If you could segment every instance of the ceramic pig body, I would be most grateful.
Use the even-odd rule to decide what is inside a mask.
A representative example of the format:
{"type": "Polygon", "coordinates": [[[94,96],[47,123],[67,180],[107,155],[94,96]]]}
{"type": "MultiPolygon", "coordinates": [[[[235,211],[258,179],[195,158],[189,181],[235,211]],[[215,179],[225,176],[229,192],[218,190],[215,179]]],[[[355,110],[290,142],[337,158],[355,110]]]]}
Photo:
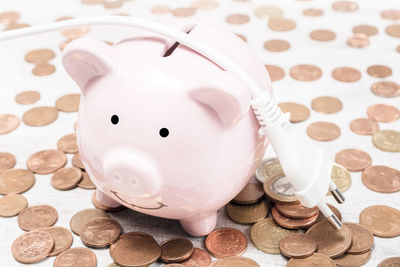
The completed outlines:
{"type": "MultiPolygon", "coordinates": [[[[222,69],[211,61],[184,45],[175,46],[172,53],[174,42],[155,34],[137,30],[130,39],[125,40],[112,47],[100,41],[83,38],[71,42],[63,52],[63,65],[82,90],[80,109],[76,131],[81,158],[88,173],[97,187],[97,199],[104,205],[113,207],[121,205],[146,214],[179,220],[186,231],[195,236],[206,235],[215,228],[217,211],[238,194],[248,181],[265,151],[266,141],[258,136],[259,125],[250,106],[251,97],[248,88],[235,75],[222,69]]],[[[264,65],[237,36],[217,26],[203,23],[187,24],[181,30],[207,43],[239,64],[256,80],[260,87],[270,91],[270,81],[264,65]]]]}

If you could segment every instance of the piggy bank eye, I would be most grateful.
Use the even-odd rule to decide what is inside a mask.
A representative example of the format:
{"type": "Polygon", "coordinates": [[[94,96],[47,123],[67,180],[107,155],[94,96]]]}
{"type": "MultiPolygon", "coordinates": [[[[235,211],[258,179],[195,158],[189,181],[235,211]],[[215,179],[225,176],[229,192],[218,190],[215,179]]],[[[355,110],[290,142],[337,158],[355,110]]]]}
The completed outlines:
{"type": "Polygon", "coordinates": [[[161,129],[160,129],[159,133],[161,137],[165,138],[166,137],[169,135],[169,130],[167,128],[163,128],[161,129]]]}
{"type": "Polygon", "coordinates": [[[111,118],[111,122],[115,125],[119,122],[119,117],[117,115],[113,115],[111,118]]]}

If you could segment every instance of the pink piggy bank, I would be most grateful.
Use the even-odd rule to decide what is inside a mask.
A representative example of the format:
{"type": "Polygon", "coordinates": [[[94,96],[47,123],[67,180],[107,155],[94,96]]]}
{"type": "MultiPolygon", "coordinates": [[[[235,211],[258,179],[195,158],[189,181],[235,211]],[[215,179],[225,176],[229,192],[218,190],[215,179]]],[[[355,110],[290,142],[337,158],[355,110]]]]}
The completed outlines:
{"type": "MultiPolygon", "coordinates": [[[[81,159],[88,173],[97,187],[97,200],[105,206],[114,207],[121,205],[140,212],[156,216],[179,220],[185,231],[194,236],[201,236],[210,233],[216,225],[217,211],[235,197],[248,182],[264,154],[268,141],[258,135],[259,124],[250,106],[251,96],[248,87],[237,77],[195,51],[160,35],[141,30],[134,30],[132,37],[112,46],[96,40],[81,38],[70,43],[63,52],[63,65],[68,73],[80,87],[82,94],[76,130],[81,159]]],[[[238,36],[218,26],[200,22],[196,24],[189,23],[181,29],[192,36],[203,41],[241,65],[262,89],[271,90],[270,80],[264,65],[238,36]]]]}

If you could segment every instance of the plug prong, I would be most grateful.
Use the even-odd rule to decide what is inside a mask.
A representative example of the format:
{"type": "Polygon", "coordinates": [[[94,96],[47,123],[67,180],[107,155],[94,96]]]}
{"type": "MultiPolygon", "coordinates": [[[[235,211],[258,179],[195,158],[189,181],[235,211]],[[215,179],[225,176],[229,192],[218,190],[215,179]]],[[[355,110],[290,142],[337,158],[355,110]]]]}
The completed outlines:
{"type": "Polygon", "coordinates": [[[330,191],[332,195],[339,204],[342,204],[345,200],[345,198],[342,192],[337,188],[336,184],[332,181],[330,182],[329,191],[330,191]]]}

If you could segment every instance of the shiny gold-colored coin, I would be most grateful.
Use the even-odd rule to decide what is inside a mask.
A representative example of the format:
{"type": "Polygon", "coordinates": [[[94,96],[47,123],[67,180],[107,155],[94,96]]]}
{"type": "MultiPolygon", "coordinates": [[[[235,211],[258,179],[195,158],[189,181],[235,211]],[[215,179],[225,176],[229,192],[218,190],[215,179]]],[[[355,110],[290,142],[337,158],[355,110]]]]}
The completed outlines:
{"type": "Polygon", "coordinates": [[[319,29],[321,30],[315,30],[310,33],[310,38],[314,40],[321,41],[331,41],[335,39],[336,38],[336,34],[333,31],[324,29],[319,29]]]}
{"type": "Polygon", "coordinates": [[[355,33],[355,34],[347,39],[347,44],[350,46],[357,48],[362,48],[369,45],[370,43],[368,36],[368,35],[361,33],[355,33]]]}
{"type": "Polygon", "coordinates": [[[28,203],[26,199],[26,198],[21,195],[17,194],[8,194],[0,199],[0,217],[12,217],[18,215],[23,209],[27,207],[28,203]]]}
{"type": "Polygon", "coordinates": [[[388,206],[380,205],[376,205],[365,208],[360,214],[359,218],[360,224],[368,229],[374,235],[380,237],[395,237],[400,235],[400,211],[394,208],[388,206]]]}
{"type": "Polygon", "coordinates": [[[16,163],[16,159],[15,156],[10,153],[6,152],[0,152],[0,172],[2,172],[6,170],[8,170],[14,167],[16,163]]]}
{"type": "Polygon", "coordinates": [[[380,65],[372,65],[367,68],[367,73],[371,76],[377,78],[385,78],[391,75],[392,73],[392,69],[386,66],[380,65]]]}
{"type": "Polygon", "coordinates": [[[232,256],[237,256],[242,254],[246,251],[248,244],[246,236],[240,231],[236,229],[230,228],[220,228],[213,231],[206,237],[205,241],[205,245],[207,249],[214,257],[219,258],[224,258],[232,256]]]}
{"type": "Polygon", "coordinates": [[[280,40],[276,39],[274,40],[270,40],[265,42],[264,45],[264,49],[271,52],[282,52],[288,50],[290,47],[290,43],[284,40],[280,40]]]}
{"type": "Polygon", "coordinates": [[[28,104],[32,104],[36,102],[40,99],[40,93],[36,91],[31,90],[29,91],[23,91],[16,95],[15,100],[18,104],[24,104],[22,105],[28,104]]]}
{"type": "Polygon", "coordinates": [[[75,112],[79,110],[79,108],[80,98],[81,94],[67,94],[57,99],[55,106],[58,110],[65,112],[75,112]]]}
{"type": "Polygon", "coordinates": [[[324,11],[320,9],[314,8],[311,8],[303,10],[303,14],[306,16],[316,17],[321,16],[324,14],[324,11]]]}
{"type": "Polygon", "coordinates": [[[378,267],[396,267],[400,266],[400,257],[391,257],[393,258],[388,258],[384,260],[379,263],[378,267]]]}
{"type": "Polygon", "coordinates": [[[386,81],[378,81],[371,85],[371,91],[376,95],[383,97],[395,97],[400,95],[400,84],[394,82],[386,81]]]}
{"type": "Polygon", "coordinates": [[[131,232],[121,236],[119,240],[110,246],[110,254],[114,261],[119,265],[132,267],[147,266],[153,263],[158,260],[161,255],[161,248],[154,238],[146,233],[140,232],[131,232]]]}
{"type": "Polygon", "coordinates": [[[369,118],[358,118],[360,119],[355,119],[350,122],[350,128],[354,133],[362,135],[372,135],[377,131],[379,130],[379,126],[377,122],[376,121],[369,118]]]}
{"type": "Polygon", "coordinates": [[[82,178],[80,182],[78,183],[78,187],[85,189],[96,189],[96,185],[93,183],[91,179],[87,173],[88,172],[82,171],[82,178]]]}
{"type": "Polygon", "coordinates": [[[368,262],[371,256],[371,251],[367,251],[367,252],[359,254],[349,254],[347,253],[340,257],[339,257],[334,260],[337,266],[338,267],[349,267],[362,266],[368,262]]]}
{"type": "Polygon", "coordinates": [[[242,14],[232,14],[226,17],[226,22],[230,24],[244,24],[248,22],[249,22],[250,18],[248,15],[242,14]]]}
{"type": "Polygon", "coordinates": [[[0,13],[0,23],[9,24],[14,24],[20,17],[20,13],[15,11],[6,11],[8,12],[4,12],[0,13]]]}
{"type": "Polygon", "coordinates": [[[301,81],[313,81],[318,79],[322,76],[322,72],[321,69],[316,66],[307,64],[303,64],[292,67],[290,70],[290,75],[293,79],[301,81]]]}
{"type": "Polygon", "coordinates": [[[80,169],[73,167],[70,167],[66,168],[62,168],[55,172],[51,179],[51,183],[53,187],[59,190],[68,190],[74,188],[75,188],[82,178],[82,172],[80,169]]]}
{"type": "Polygon", "coordinates": [[[266,180],[263,186],[265,192],[267,196],[271,199],[276,202],[293,203],[297,203],[298,201],[293,188],[288,178],[282,173],[283,174],[279,175],[270,178],[270,179],[266,180]]]}
{"type": "Polygon", "coordinates": [[[396,170],[396,169],[381,165],[375,165],[377,166],[372,166],[365,169],[362,174],[362,181],[365,186],[374,191],[382,193],[392,193],[400,191],[400,171],[396,170]]]}
{"type": "Polygon", "coordinates": [[[50,253],[54,246],[54,241],[50,234],[42,231],[33,231],[24,234],[18,237],[13,243],[11,248],[12,254],[18,262],[28,264],[37,262],[42,260],[47,257],[50,253]]]}
{"type": "Polygon", "coordinates": [[[291,258],[306,258],[314,254],[317,248],[317,246],[314,240],[308,236],[304,234],[294,234],[286,237],[280,240],[279,245],[280,252],[285,256],[291,258]]]}
{"type": "Polygon", "coordinates": [[[176,17],[188,17],[192,16],[196,13],[196,9],[192,7],[184,7],[180,8],[176,8],[172,10],[171,9],[171,14],[175,16],[176,17]]]}
{"type": "Polygon", "coordinates": [[[0,114],[0,135],[6,134],[11,132],[13,131],[19,126],[20,122],[19,118],[14,115],[10,114],[0,114]]]}
{"type": "Polygon", "coordinates": [[[218,259],[218,260],[213,262],[209,267],[260,267],[260,265],[253,260],[249,258],[241,256],[232,256],[234,257],[230,257],[222,259],[218,259]]]}
{"type": "Polygon", "coordinates": [[[356,172],[361,171],[368,167],[372,165],[372,159],[369,154],[361,150],[357,149],[346,149],[339,151],[335,156],[335,162],[340,165],[344,167],[349,171],[351,171],[356,172]]]}
{"type": "Polygon", "coordinates": [[[334,261],[330,258],[324,255],[318,253],[314,253],[312,256],[302,259],[290,259],[287,264],[286,267],[304,267],[317,266],[332,267],[336,267],[336,265],[334,261]]]}
{"type": "Polygon", "coordinates": [[[279,18],[273,18],[275,19],[270,19],[268,23],[268,27],[272,30],[277,31],[288,31],[293,29],[296,27],[296,23],[292,20],[291,19],[279,18]]]}
{"type": "Polygon", "coordinates": [[[40,228],[47,227],[54,225],[58,219],[58,214],[55,208],[48,205],[37,205],[35,206],[31,206],[25,209],[19,214],[18,219],[18,224],[20,228],[26,231],[29,231],[40,228]]]}
{"type": "Polygon", "coordinates": [[[257,8],[256,7],[255,14],[256,16],[264,20],[268,21],[271,19],[275,19],[282,18],[283,14],[283,10],[281,8],[273,6],[261,6],[257,8]]]}
{"type": "Polygon", "coordinates": [[[333,164],[332,168],[331,179],[337,186],[340,191],[343,192],[347,191],[351,185],[351,175],[347,169],[342,166],[338,164],[333,164]]]}
{"type": "Polygon", "coordinates": [[[269,74],[270,78],[272,82],[280,80],[284,78],[285,74],[284,70],[280,67],[275,65],[265,65],[266,68],[269,74]]]}
{"type": "Polygon", "coordinates": [[[318,217],[318,213],[311,217],[302,219],[294,219],[286,217],[279,213],[275,206],[273,206],[271,210],[271,213],[272,217],[276,223],[285,228],[290,229],[295,229],[306,228],[314,224],[316,221],[318,217]]]}
{"type": "Polygon", "coordinates": [[[233,203],[238,204],[252,204],[258,202],[264,195],[264,191],[262,187],[257,183],[248,183],[237,196],[233,199],[232,200],[233,203]]]}
{"type": "Polygon", "coordinates": [[[32,69],[32,73],[37,76],[47,76],[55,72],[56,70],[55,66],[46,62],[44,63],[39,63],[32,69]]]}
{"type": "Polygon", "coordinates": [[[188,259],[193,253],[194,248],[192,242],[189,240],[185,238],[174,238],[161,243],[161,257],[160,257],[162,261],[167,263],[170,262],[179,262],[188,259]]]}
{"type": "Polygon", "coordinates": [[[241,205],[230,203],[229,202],[226,206],[226,210],[228,215],[233,221],[238,223],[241,224],[251,224],[259,221],[263,219],[267,216],[268,212],[268,206],[266,200],[263,199],[257,203],[248,205],[241,205]]]}
{"type": "Polygon", "coordinates": [[[25,112],[22,118],[23,122],[28,125],[33,126],[44,126],[49,124],[55,121],[58,117],[58,111],[54,107],[42,106],[40,107],[35,107],[25,112]]]}
{"type": "Polygon", "coordinates": [[[367,35],[370,36],[376,35],[378,33],[378,29],[375,26],[362,24],[363,25],[358,25],[353,27],[352,29],[353,33],[362,33],[367,35]]]}
{"type": "Polygon", "coordinates": [[[306,132],[309,137],[315,140],[320,141],[331,141],[336,139],[340,137],[341,133],[340,129],[336,124],[329,122],[322,121],[318,121],[310,124],[307,126],[307,130],[306,132]]]}
{"type": "Polygon", "coordinates": [[[381,12],[381,17],[385,19],[392,20],[400,20],[400,10],[391,9],[389,10],[385,10],[381,12]]]}
{"type": "Polygon", "coordinates": [[[296,231],[284,229],[275,223],[272,218],[266,218],[254,224],[251,228],[250,236],[253,243],[256,248],[266,253],[271,254],[279,254],[280,252],[279,247],[279,243],[281,239],[292,234],[296,233],[296,231]]]}
{"type": "Polygon", "coordinates": [[[78,147],[75,133],[71,133],[73,134],[68,134],[62,137],[58,140],[57,145],[58,150],[60,150],[66,153],[71,153],[73,154],[78,152],[78,147]]]}
{"type": "Polygon", "coordinates": [[[341,67],[334,69],[332,72],[332,76],[335,80],[343,82],[355,82],[361,79],[361,73],[357,70],[353,68],[349,67],[341,67]]]}
{"type": "Polygon", "coordinates": [[[371,250],[372,247],[374,242],[374,238],[371,232],[367,229],[361,225],[356,223],[347,223],[347,222],[343,224],[345,225],[351,230],[352,234],[352,244],[350,248],[347,252],[349,254],[360,254],[365,253],[371,250]]]}
{"type": "Polygon", "coordinates": [[[369,106],[367,110],[367,114],[368,116],[376,121],[381,122],[390,122],[398,120],[400,117],[400,110],[393,106],[384,104],[374,104],[376,105],[369,106]]]}
{"type": "Polygon", "coordinates": [[[383,130],[376,132],[372,137],[372,141],[374,145],[375,146],[380,149],[384,151],[393,152],[400,152],[400,133],[399,131],[389,130],[383,130]]]}
{"type": "Polygon", "coordinates": [[[47,63],[47,62],[55,57],[55,53],[52,50],[48,49],[35,49],[37,50],[32,50],[28,52],[25,56],[25,60],[30,63],[34,63],[36,64],[43,63],[47,63]]]}
{"type": "Polygon", "coordinates": [[[336,113],[342,110],[343,105],[341,101],[338,98],[329,96],[322,96],[320,97],[314,98],[311,103],[311,105],[312,109],[319,113],[330,114],[336,113]]]}
{"type": "Polygon", "coordinates": [[[96,256],[90,249],[86,248],[81,248],[78,247],[74,248],[70,248],[64,251],[60,254],[57,257],[54,262],[54,267],[78,266],[91,267],[96,267],[97,265],[97,260],[96,256]]]}
{"type": "Polygon", "coordinates": [[[396,24],[388,26],[385,29],[386,33],[389,35],[393,37],[400,38],[400,24],[396,24]]]}
{"type": "Polygon", "coordinates": [[[27,166],[32,172],[40,174],[48,174],[52,173],[61,168],[66,164],[67,159],[64,153],[58,150],[43,150],[33,154],[28,158],[27,162],[27,166]]]}
{"type": "MultiPolygon", "coordinates": [[[[190,267],[209,267],[212,261],[211,256],[204,250],[198,248],[194,248],[193,253],[190,258],[184,261],[180,262],[183,266],[190,267]]],[[[173,267],[175,266],[170,266],[173,267]]]]}
{"type": "Polygon", "coordinates": [[[335,1],[334,3],[333,1],[332,7],[334,10],[344,12],[351,12],[356,10],[359,8],[357,3],[350,1],[335,1]]]}
{"type": "Polygon", "coordinates": [[[83,243],[87,246],[95,248],[100,248],[105,247],[112,244],[117,241],[121,233],[122,229],[119,223],[115,220],[110,218],[104,217],[100,217],[92,219],[85,224],[80,232],[80,236],[83,243]]]}
{"type": "Polygon", "coordinates": [[[70,224],[71,231],[78,235],[80,235],[81,232],[84,226],[91,220],[95,218],[97,218],[104,217],[109,218],[108,214],[102,210],[96,209],[87,209],[80,211],[74,215],[71,219],[70,224]]]}
{"type": "Polygon", "coordinates": [[[304,219],[312,217],[318,215],[319,211],[318,207],[308,208],[299,203],[293,204],[279,203],[275,203],[275,207],[279,213],[286,217],[294,219],[304,219]]]}
{"type": "Polygon", "coordinates": [[[53,227],[40,228],[37,230],[49,233],[52,237],[54,241],[54,248],[50,254],[48,255],[51,256],[55,256],[66,250],[71,247],[71,246],[73,242],[73,237],[70,231],[67,229],[63,227],[55,226],[51,226],[53,227]]]}
{"type": "Polygon", "coordinates": [[[308,119],[310,115],[310,113],[309,109],[305,106],[301,104],[293,102],[283,102],[278,104],[278,105],[281,109],[283,113],[289,112],[290,116],[289,120],[294,123],[296,122],[300,122],[304,121],[308,119]]]}
{"type": "Polygon", "coordinates": [[[283,176],[284,174],[282,168],[278,159],[276,158],[272,158],[270,159],[266,159],[261,162],[256,170],[255,176],[260,183],[263,184],[269,179],[274,178],[272,177],[283,176]]]}
{"type": "Polygon", "coordinates": [[[35,176],[31,171],[22,169],[10,169],[0,173],[0,194],[22,193],[30,189],[34,185],[35,181],[35,176]]]}

